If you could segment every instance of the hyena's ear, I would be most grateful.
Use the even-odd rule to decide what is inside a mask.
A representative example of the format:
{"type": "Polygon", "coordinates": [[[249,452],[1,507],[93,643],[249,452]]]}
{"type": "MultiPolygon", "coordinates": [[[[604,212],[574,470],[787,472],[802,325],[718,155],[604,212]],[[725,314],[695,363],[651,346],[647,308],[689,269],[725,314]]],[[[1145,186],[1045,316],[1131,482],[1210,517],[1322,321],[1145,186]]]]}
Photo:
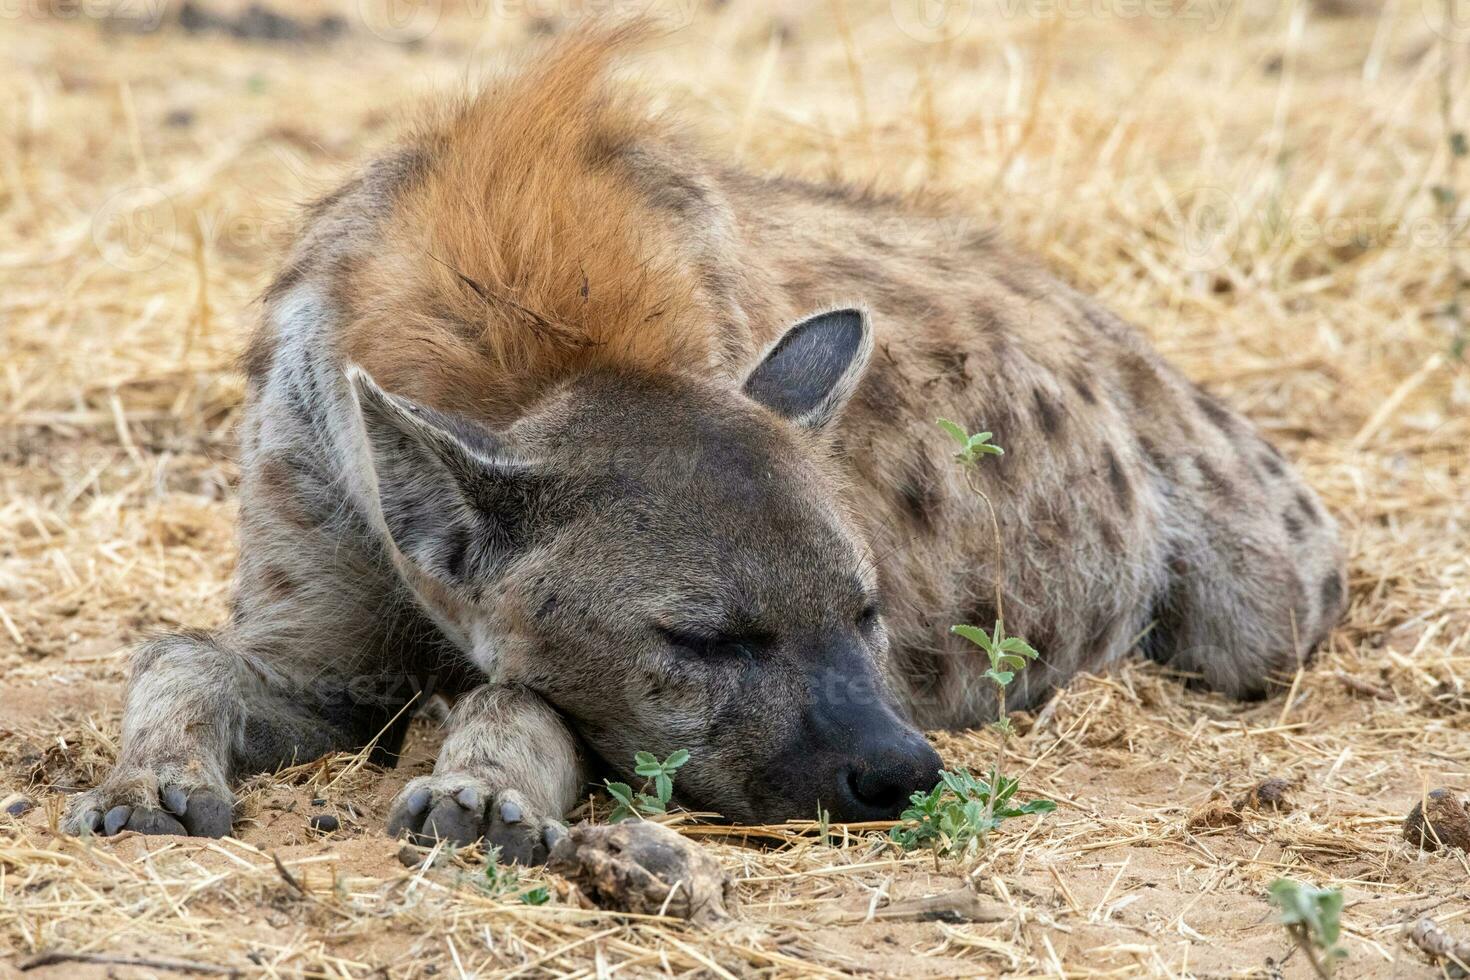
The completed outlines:
{"type": "Polygon", "coordinates": [[[744,383],[744,394],[773,411],[801,425],[819,429],[837,417],[857,387],[872,351],[871,329],[865,310],[846,308],[816,314],[793,325],[771,347],[744,383]]]}
{"type": "Polygon", "coordinates": [[[363,421],[384,521],[396,547],[426,572],[452,585],[466,585],[524,546],[529,520],[543,482],[533,465],[516,458],[492,431],[469,420],[440,412],[383,390],[363,370],[351,365],[346,372],[363,421]]]}

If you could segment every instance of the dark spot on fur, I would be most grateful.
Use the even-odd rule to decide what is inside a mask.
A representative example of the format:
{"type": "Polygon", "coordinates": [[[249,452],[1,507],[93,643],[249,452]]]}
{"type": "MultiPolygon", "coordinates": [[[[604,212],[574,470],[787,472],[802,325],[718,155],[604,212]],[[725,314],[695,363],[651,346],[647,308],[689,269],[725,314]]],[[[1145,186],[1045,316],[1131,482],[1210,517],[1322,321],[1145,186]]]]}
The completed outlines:
{"type": "Polygon", "coordinates": [[[278,344],[278,339],[274,327],[267,323],[262,323],[253,332],[250,339],[238,360],[238,368],[246,377],[250,384],[258,389],[263,386],[273,364],[278,344]]]}
{"type": "Polygon", "coordinates": [[[584,160],[591,169],[598,169],[610,166],[627,152],[631,144],[630,138],[625,132],[609,130],[605,127],[598,127],[594,133],[590,135],[583,147],[584,160]]]}
{"type": "Polygon", "coordinates": [[[1036,408],[1037,415],[1042,429],[1048,437],[1055,437],[1061,430],[1063,417],[1059,409],[1046,393],[1039,388],[1034,388],[1032,393],[1036,408]]]}
{"type": "Polygon", "coordinates": [[[1288,507],[1284,512],[1282,516],[1283,523],[1292,540],[1298,541],[1302,540],[1303,526],[1301,519],[1297,517],[1292,508],[1288,507]]]}
{"type": "Polygon", "coordinates": [[[1318,511],[1316,506],[1310,497],[1303,491],[1296,492],[1296,501],[1303,513],[1313,525],[1320,525],[1321,521],[1321,516],[1318,511]]]}
{"type": "Polygon", "coordinates": [[[1204,487],[1217,497],[1223,500],[1233,499],[1235,492],[1235,487],[1232,481],[1222,473],[1203,455],[1195,455],[1194,461],[1204,487]]]}
{"type": "Polygon", "coordinates": [[[1280,461],[1277,457],[1270,454],[1262,454],[1259,458],[1262,466],[1274,477],[1281,477],[1284,473],[1284,469],[1280,461]]]}
{"type": "Polygon", "coordinates": [[[300,584],[292,575],[279,565],[267,565],[261,572],[259,578],[260,588],[268,600],[275,602],[285,601],[294,596],[300,589],[300,584]]]}
{"type": "Polygon", "coordinates": [[[300,530],[314,530],[323,523],[313,515],[307,501],[307,484],[301,469],[288,458],[279,457],[266,460],[261,464],[257,474],[258,484],[265,512],[285,521],[300,530]]]}
{"type": "Polygon", "coordinates": [[[916,456],[911,467],[900,480],[898,486],[899,499],[905,513],[916,527],[926,531],[932,531],[936,512],[942,503],[938,477],[934,464],[923,454],[916,456]]]}
{"type": "Polygon", "coordinates": [[[462,526],[454,526],[446,531],[441,556],[442,566],[447,577],[454,582],[464,580],[468,562],[471,542],[469,530],[462,526]]]}
{"type": "Polygon", "coordinates": [[[705,189],[687,175],[672,169],[662,169],[658,176],[658,183],[651,187],[649,195],[651,203],[656,207],[666,210],[680,217],[691,216],[701,211],[707,203],[707,195],[705,189]]]}
{"type": "Polygon", "coordinates": [[[545,598],[536,611],[535,616],[536,620],[545,620],[554,613],[560,604],[560,598],[555,594],[551,594],[545,598]]]}
{"type": "Polygon", "coordinates": [[[1089,405],[1095,405],[1097,402],[1096,395],[1091,386],[1086,379],[1079,375],[1072,377],[1071,382],[1078,395],[1089,405]]]}
{"type": "Polygon", "coordinates": [[[1195,398],[1195,403],[1217,428],[1227,435],[1233,435],[1235,430],[1235,422],[1228,410],[1215,399],[1202,391],[1196,391],[1195,398]]]}
{"type": "Polygon", "coordinates": [[[1334,571],[1325,577],[1320,585],[1321,611],[1324,616],[1335,615],[1340,608],[1345,595],[1345,586],[1340,572],[1334,571]]]}
{"type": "Polygon", "coordinates": [[[1124,546],[1124,540],[1121,531],[1113,522],[1106,519],[1100,519],[1096,525],[1106,550],[1113,552],[1121,551],[1124,546]]]}
{"type": "Polygon", "coordinates": [[[1122,332],[1124,328],[1121,320],[1109,313],[1096,307],[1089,301],[1083,300],[1081,307],[1083,315],[1088,323],[1105,336],[1112,337],[1116,336],[1122,332]]]}
{"type": "Polygon", "coordinates": [[[888,358],[875,357],[865,373],[854,398],[864,412],[881,417],[889,417],[897,412],[902,412],[909,402],[904,394],[905,381],[899,368],[888,358]]]}
{"type": "Polygon", "coordinates": [[[1180,652],[1179,646],[1187,625],[1184,621],[1184,611],[1188,602],[1187,585],[1175,577],[1170,580],[1161,594],[1156,597],[1149,611],[1149,620],[1138,643],[1140,653],[1147,659],[1168,666],[1180,652]]]}
{"type": "Polygon", "coordinates": [[[934,367],[937,372],[956,386],[961,386],[969,381],[968,364],[969,352],[945,347],[922,348],[921,353],[934,367]]]}
{"type": "Polygon", "coordinates": [[[1169,459],[1161,453],[1156,444],[1149,438],[1142,436],[1138,436],[1137,441],[1141,452],[1155,470],[1166,475],[1173,470],[1169,459]]]}
{"type": "Polygon", "coordinates": [[[1155,366],[1144,356],[1128,351],[1120,357],[1117,364],[1119,375],[1125,390],[1134,404],[1141,406],[1152,404],[1160,395],[1166,391],[1166,387],[1155,366]]]}
{"type": "Polygon", "coordinates": [[[1130,481],[1121,464],[1111,448],[1104,448],[1104,458],[1109,484],[1119,505],[1125,513],[1131,513],[1133,504],[1133,489],[1130,481]]]}

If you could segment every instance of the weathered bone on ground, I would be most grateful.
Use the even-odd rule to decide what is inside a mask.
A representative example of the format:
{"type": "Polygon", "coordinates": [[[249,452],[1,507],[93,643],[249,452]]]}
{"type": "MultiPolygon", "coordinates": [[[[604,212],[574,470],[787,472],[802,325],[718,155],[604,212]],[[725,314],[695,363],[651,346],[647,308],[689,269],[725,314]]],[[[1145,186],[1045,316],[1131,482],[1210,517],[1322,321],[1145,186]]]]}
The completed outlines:
{"type": "Polygon", "coordinates": [[[1451,936],[1430,917],[1422,917],[1411,929],[1409,935],[1414,945],[1427,954],[1437,963],[1442,960],[1447,961],[1443,964],[1448,977],[1466,977],[1470,972],[1470,941],[1458,940],[1451,936]]]}
{"type": "Polygon", "coordinates": [[[577,825],[553,848],[546,867],[568,878],[588,900],[602,909],[647,914],[663,914],[708,924],[728,919],[737,911],[736,883],[712,856],[695,843],[657,823],[639,820],[612,825],[577,825]]]}

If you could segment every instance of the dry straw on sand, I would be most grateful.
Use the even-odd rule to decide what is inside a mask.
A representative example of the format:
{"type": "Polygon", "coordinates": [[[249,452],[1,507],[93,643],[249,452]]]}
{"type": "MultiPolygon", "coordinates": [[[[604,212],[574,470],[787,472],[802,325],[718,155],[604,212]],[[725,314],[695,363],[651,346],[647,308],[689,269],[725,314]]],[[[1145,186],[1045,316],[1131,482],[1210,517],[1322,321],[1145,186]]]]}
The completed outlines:
{"type": "MultiPolygon", "coordinates": [[[[545,906],[519,901],[540,873],[496,895],[473,852],[406,869],[381,831],[385,801],[429,760],[434,734],[421,725],[413,765],[388,773],[343,756],[252,782],[236,841],[129,838],[95,844],[56,836],[61,791],[96,781],[115,753],[126,644],[153,626],[212,624],[223,616],[231,556],[231,442],[242,386],[231,366],[296,202],[328,188],[347,163],[386,140],[414,94],[459,84],[498,54],[560,29],[574,4],[428,4],[395,21],[366,1],[295,5],[296,39],[248,18],[186,31],[178,4],[117,4],[122,14],[162,13],[157,31],[98,20],[103,5],[20,4],[0,24],[0,352],[0,795],[23,791],[38,808],[0,823],[0,974],[29,965],[34,976],[293,975],[327,976],[764,975],[1306,975],[1263,897],[1278,875],[1344,888],[1345,976],[1435,976],[1405,931],[1426,914],[1451,936],[1470,938],[1467,855],[1411,848],[1398,831],[1411,804],[1435,786],[1470,789],[1470,470],[1470,374],[1455,343],[1466,338],[1470,161],[1453,156],[1451,132],[1467,127],[1470,31],[1427,0],[1296,3],[958,3],[666,4],[678,26],[643,55],[637,71],[724,154],[761,168],[950,194],[960,234],[991,223],[1143,327],[1189,375],[1228,396],[1294,457],[1343,520],[1352,551],[1350,615],[1287,695],[1247,706],[1195,691],[1145,664],[1074,683],[1010,744],[1009,768],[1060,806],[1049,818],[1009,824],[979,861],[959,866],[893,853],[875,832],[684,825],[741,881],[741,920],[715,929],[580,909],[556,889],[545,906]],[[969,884],[999,921],[905,921],[902,903],[969,884]],[[1265,778],[1286,779],[1289,809],[1228,806],[1265,778]],[[339,816],[341,830],[317,835],[306,820],[320,811],[339,816]]],[[[989,733],[937,734],[947,762],[982,767],[996,750],[989,733]]]]}

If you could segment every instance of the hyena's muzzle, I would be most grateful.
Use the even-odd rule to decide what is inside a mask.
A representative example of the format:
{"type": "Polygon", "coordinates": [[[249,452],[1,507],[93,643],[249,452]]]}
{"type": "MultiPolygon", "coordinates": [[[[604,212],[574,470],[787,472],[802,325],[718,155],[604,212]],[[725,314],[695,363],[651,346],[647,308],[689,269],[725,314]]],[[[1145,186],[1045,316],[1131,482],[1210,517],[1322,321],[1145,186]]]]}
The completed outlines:
{"type": "Polygon", "coordinates": [[[801,819],[815,816],[819,806],[833,821],[852,822],[894,819],[901,813],[914,793],[930,790],[937,782],[942,759],[919,731],[902,719],[891,703],[871,661],[851,643],[843,642],[820,658],[806,675],[806,699],[800,722],[792,728],[748,789],[753,800],[786,811],[782,817],[801,819]]]}

